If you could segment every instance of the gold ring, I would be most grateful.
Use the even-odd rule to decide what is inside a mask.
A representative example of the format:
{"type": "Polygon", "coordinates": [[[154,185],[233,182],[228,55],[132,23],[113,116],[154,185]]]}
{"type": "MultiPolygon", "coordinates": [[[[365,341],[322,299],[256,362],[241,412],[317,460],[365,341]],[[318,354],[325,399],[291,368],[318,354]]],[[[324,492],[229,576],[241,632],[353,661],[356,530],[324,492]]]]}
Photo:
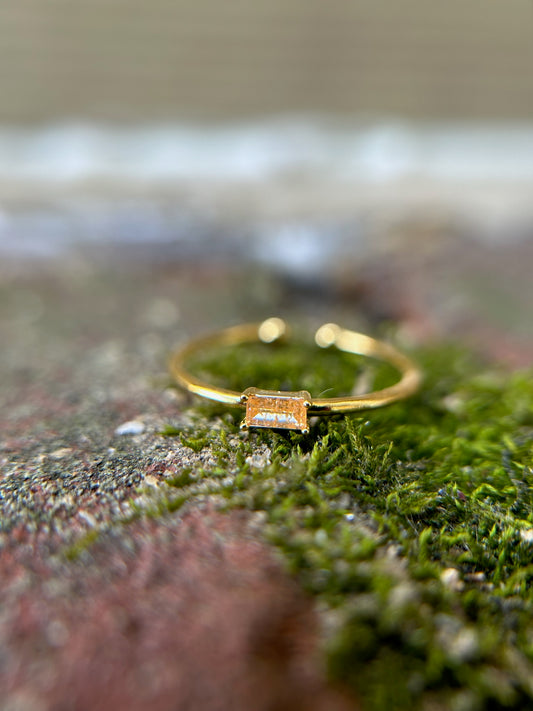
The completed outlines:
{"type": "Polygon", "coordinates": [[[172,355],[170,362],[171,373],[179,384],[188,391],[202,397],[232,406],[247,408],[241,428],[256,427],[295,430],[305,434],[309,432],[308,415],[329,415],[353,412],[381,407],[412,395],[419,388],[422,378],[421,371],[411,360],[391,345],[357,332],[345,329],[331,323],[324,324],[315,332],[315,343],[322,348],[333,347],[343,352],[370,357],[391,364],[400,374],[400,380],[392,386],[369,393],[342,397],[314,398],[306,391],[272,391],[249,387],[243,393],[211,385],[195,377],[186,370],[185,365],[189,358],[206,349],[219,346],[228,346],[254,342],[275,343],[288,336],[288,327],[281,318],[269,318],[261,323],[239,325],[193,340],[172,355]]]}

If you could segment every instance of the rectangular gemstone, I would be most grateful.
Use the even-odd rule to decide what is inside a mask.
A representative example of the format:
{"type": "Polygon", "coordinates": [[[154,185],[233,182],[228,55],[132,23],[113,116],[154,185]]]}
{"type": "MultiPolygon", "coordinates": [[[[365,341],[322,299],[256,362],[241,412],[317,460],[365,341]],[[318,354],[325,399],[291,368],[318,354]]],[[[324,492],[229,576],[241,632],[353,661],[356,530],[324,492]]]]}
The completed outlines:
{"type": "Polygon", "coordinates": [[[256,427],[298,430],[308,432],[307,415],[308,404],[311,399],[310,393],[304,391],[290,392],[261,390],[254,388],[249,388],[243,393],[246,397],[246,413],[244,423],[246,427],[256,427]]]}

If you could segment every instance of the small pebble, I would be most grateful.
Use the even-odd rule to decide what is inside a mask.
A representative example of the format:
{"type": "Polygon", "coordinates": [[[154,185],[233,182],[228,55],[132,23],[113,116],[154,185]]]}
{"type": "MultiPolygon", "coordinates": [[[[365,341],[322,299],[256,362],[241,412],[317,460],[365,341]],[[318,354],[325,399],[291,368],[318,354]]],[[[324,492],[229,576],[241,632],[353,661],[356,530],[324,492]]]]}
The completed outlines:
{"type": "Polygon", "coordinates": [[[441,574],[441,581],[448,587],[452,590],[456,591],[460,591],[464,588],[464,584],[460,577],[458,570],[450,567],[444,570],[441,574]]]}
{"type": "Polygon", "coordinates": [[[464,628],[451,640],[447,650],[449,655],[456,663],[463,664],[467,663],[475,659],[479,651],[479,643],[478,636],[475,630],[470,628],[464,628]]]}
{"type": "Polygon", "coordinates": [[[271,464],[271,451],[269,447],[262,447],[260,450],[249,456],[245,460],[248,465],[252,467],[261,469],[271,464]]]}
{"type": "Polygon", "coordinates": [[[529,528],[527,529],[521,529],[520,532],[520,536],[522,540],[523,541],[529,543],[533,543],[533,528],[529,528]]]}
{"type": "Polygon", "coordinates": [[[324,545],[328,542],[328,537],[327,533],[324,529],[321,529],[317,530],[314,536],[315,540],[315,542],[319,545],[323,546],[324,545]]]}
{"type": "Polygon", "coordinates": [[[86,511],[82,509],[81,508],[78,512],[79,519],[80,518],[81,519],[92,528],[96,527],[97,523],[96,520],[93,515],[86,511]]]}
{"type": "Polygon", "coordinates": [[[392,611],[399,612],[403,610],[409,605],[416,603],[418,599],[418,593],[415,585],[407,582],[402,582],[393,587],[389,595],[389,606],[392,611]]]}
{"type": "Polygon", "coordinates": [[[55,450],[49,454],[50,458],[57,459],[61,459],[67,456],[72,452],[72,448],[68,447],[63,447],[65,448],[60,448],[56,450],[55,450]]]}
{"type": "Polygon", "coordinates": [[[442,403],[444,409],[455,414],[459,413],[464,410],[465,402],[464,398],[461,394],[452,393],[447,396],[443,398],[442,403]]]}
{"type": "Polygon", "coordinates": [[[133,420],[124,423],[119,426],[115,429],[115,435],[121,436],[122,435],[135,435],[143,433],[145,429],[144,423],[137,421],[133,420]]]}
{"type": "Polygon", "coordinates": [[[256,453],[245,458],[245,460],[248,465],[252,467],[261,469],[270,464],[270,460],[268,456],[261,454],[256,453]]]}
{"type": "Polygon", "coordinates": [[[68,641],[69,633],[65,624],[59,620],[53,620],[47,625],[46,634],[47,640],[52,646],[57,647],[63,646],[68,641]]]}

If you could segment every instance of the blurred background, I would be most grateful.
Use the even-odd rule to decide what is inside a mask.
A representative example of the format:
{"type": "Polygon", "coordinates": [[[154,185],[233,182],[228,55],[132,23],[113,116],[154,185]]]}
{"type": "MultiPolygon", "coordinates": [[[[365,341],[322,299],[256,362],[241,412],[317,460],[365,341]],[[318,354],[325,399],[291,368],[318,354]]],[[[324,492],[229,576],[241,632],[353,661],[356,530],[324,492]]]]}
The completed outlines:
{"type": "Polygon", "coordinates": [[[102,292],[124,317],[134,302],[154,328],[193,331],[253,317],[295,311],[303,316],[399,323],[408,338],[458,338],[511,365],[529,364],[533,353],[533,119],[533,4],[528,0],[375,1],[254,0],[219,3],[202,0],[48,0],[8,0],[0,4],[0,276],[4,297],[36,321],[43,304],[39,281],[69,280],[70,308],[81,311],[102,292]]]}

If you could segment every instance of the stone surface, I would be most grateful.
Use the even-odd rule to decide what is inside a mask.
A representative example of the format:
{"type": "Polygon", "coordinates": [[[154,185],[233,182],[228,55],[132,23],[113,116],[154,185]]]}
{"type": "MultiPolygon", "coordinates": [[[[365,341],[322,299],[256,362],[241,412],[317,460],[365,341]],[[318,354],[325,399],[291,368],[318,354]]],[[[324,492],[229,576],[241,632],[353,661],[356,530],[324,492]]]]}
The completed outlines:
{"type": "Polygon", "coordinates": [[[533,356],[530,311],[530,244],[518,244],[501,259],[501,250],[464,249],[464,245],[444,240],[427,253],[392,252],[389,261],[370,262],[363,272],[338,273],[334,291],[313,289],[312,297],[302,285],[278,281],[274,276],[254,273],[252,279],[225,265],[202,264],[153,266],[112,262],[106,267],[88,259],[60,262],[37,271],[3,262],[0,266],[0,527],[5,533],[17,528],[44,529],[66,540],[127,513],[145,476],[168,477],[190,465],[210,464],[209,448],[198,452],[157,435],[169,422],[181,428],[192,426],[184,408],[191,400],[171,386],[166,364],[170,349],[195,333],[282,312],[296,324],[331,320],[371,331],[382,319],[395,321],[408,339],[458,338],[474,344],[482,354],[514,365],[531,363],[533,356]],[[117,436],[116,429],[129,422],[137,422],[137,435],[117,436]],[[290,301],[292,312],[282,306],[290,301]]]}
{"type": "MultiPolygon", "coordinates": [[[[408,259],[400,249],[388,262],[376,260],[363,274],[339,272],[334,290],[314,288],[310,299],[304,285],[255,274],[248,282],[237,269],[211,262],[163,265],[111,262],[106,266],[87,259],[56,263],[39,272],[0,265],[0,593],[2,598],[0,688],[4,708],[59,711],[73,698],[86,699],[78,709],[106,709],[104,697],[118,709],[133,709],[149,696],[152,709],[175,709],[176,694],[186,699],[181,708],[220,708],[201,694],[217,685],[231,702],[221,708],[249,708],[249,698],[264,700],[265,708],[308,708],[343,708],[336,691],[327,687],[317,654],[320,636],[312,607],[259,540],[252,518],[220,515],[204,508],[208,495],[195,494],[196,507],[163,519],[125,524],[143,507],[145,487],[155,490],[197,468],[213,470],[220,464],[208,441],[160,435],[167,425],[193,435],[206,421],[198,410],[190,411],[188,397],[171,386],[165,363],[171,348],[197,332],[281,312],[290,301],[297,323],[335,319],[350,326],[356,318],[371,326],[392,318],[404,332],[423,339],[448,332],[477,339],[479,350],[512,363],[531,355],[525,302],[513,298],[530,263],[528,245],[518,245],[505,263],[480,259],[480,253],[447,243],[434,252],[408,259]],[[477,286],[494,282],[494,291],[480,310],[477,286]],[[473,289],[461,304],[478,304],[462,311],[449,295],[465,295],[465,284],[473,289]],[[513,360],[515,335],[524,333],[524,347],[513,360]],[[131,421],[139,425],[124,436],[116,430],[131,421]],[[495,272],[507,277],[502,284],[490,280],[495,272]],[[453,265],[456,281],[448,280],[453,265]],[[498,298],[503,288],[509,300],[498,298]],[[75,551],[74,562],[65,555],[75,551]]],[[[248,460],[251,468],[268,467],[271,452],[263,451],[263,457],[248,460]]],[[[225,412],[209,416],[208,428],[223,427],[225,412]]],[[[229,437],[227,468],[231,468],[233,448],[229,437]]],[[[462,638],[459,653],[469,648],[462,638]]]]}
{"type": "Polygon", "coordinates": [[[252,517],[239,512],[226,516],[206,509],[157,521],[132,523],[126,530],[115,529],[71,562],[62,557],[44,557],[39,541],[29,535],[12,538],[0,549],[0,590],[4,608],[0,624],[1,663],[0,668],[0,702],[2,709],[33,709],[41,711],[74,708],[78,711],[194,711],[258,710],[353,711],[357,704],[326,684],[318,650],[318,623],[311,601],[291,581],[266,546],[256,540],[252,517]]]}
{"type": "Polygon", "coordinates": [[[4,273],[0,282],[0,548],[0,593],[3,613],[0,619],[0,704],[1,708],[47,711],[76,707],[77,711],[224,709],[354,709],[327,685],[318,646],[320,637],[315,611],[259,538],[251,517],[193,511],[161,520],[125,525],[143,504],[147,488],[154,492],[192,467],[215,468],[217,459],[209,447],[160,435],[167,425],[194,434],[198,421],[187,410],[189,398],[173,388],[165,366],[170,349],[194,331],[207,329],[213,320],[226,323],[239,312],[235,281],[221,269],[188,271],[177,268],[108,271],[88,262],[57,264],[51,272],[4,273]],[[216,314],[208,315],[215,294],[216,314]]]}

